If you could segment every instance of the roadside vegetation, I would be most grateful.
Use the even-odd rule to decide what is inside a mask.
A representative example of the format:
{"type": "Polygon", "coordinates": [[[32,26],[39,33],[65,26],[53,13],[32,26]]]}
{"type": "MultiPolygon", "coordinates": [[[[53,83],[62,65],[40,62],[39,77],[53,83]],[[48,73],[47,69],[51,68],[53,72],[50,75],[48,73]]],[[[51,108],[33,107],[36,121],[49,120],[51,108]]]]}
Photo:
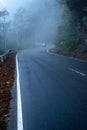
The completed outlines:
{"type": "Polygon", "coordinates": [[[61,1],[59,0],[61,5],[62,5],[64,9],[62,17],[62,22],[60,26],[58,28],[58,36],[55,43],[56,45],[55,49],[51,50],[53,51],[57,51],[56,52],[61,54],[75,57],[87,60],[87,1],[85,0],[61,0],[61,1]]]}
{"type": "Polygon", "coordinates": [[[0,130],[7,130],[7,126],[9,119],[8,121],[9,117],[9,113],[10,105],[12,97],[12,96],[11,92],[14,80],[15,63],[15,53],[13,53],[9,55],[7,59],[4,63],[0,63],[0,130]]]}

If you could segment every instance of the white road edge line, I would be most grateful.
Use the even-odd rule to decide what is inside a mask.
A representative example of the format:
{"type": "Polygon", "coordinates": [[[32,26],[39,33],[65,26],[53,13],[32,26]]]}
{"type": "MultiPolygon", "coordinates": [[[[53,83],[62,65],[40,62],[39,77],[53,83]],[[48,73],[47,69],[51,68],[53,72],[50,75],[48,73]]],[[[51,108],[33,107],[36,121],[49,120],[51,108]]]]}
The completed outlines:
{"type": "Polygon", "coordinates": [[[75,70],[72,68],[68,68],[69,70],[81,75],[81,76],[85,76],[87,75],[79,71],[75,70]]]}
{"type": "Polygon", "coordinates": [[[68,58],[72,60],[75,60],[80,62],[87,63],[87,61],[86,60],[82,60],[74,57],[67,56],[61,55],[63,54],[58,54],[53,52],[49,52],[50,48],[49,50],[48,48],[47,53],[58,56],[58,55],[64,57],[68,58]]]}
{"type": "Polygon", "coordinates": [[[17,57],[16,55],[16,61],[17,75],[17,130],[24,130],[23,127],[23,121],[22,108],[21,94],[20,88],[20,84],[19,75],[19,70],[17,57]]]}

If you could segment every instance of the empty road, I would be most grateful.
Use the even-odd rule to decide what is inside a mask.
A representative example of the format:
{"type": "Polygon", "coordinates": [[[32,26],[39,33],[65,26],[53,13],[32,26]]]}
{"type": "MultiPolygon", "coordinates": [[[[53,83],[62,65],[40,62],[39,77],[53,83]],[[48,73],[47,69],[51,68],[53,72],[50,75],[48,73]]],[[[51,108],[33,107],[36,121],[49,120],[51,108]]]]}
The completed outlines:
{"type": "Polygon", "coordinates": [[[33,49],[20,52],[17,56],[17,60],[16,58],[17,64],[17,103],[18,107],[17,114],[17,130],[87,130],[87,62],[84,62],[66,57],[58,55],[55,55],[47,52],[47,48],[46,47],[42,47],[42,48],[33,49]]]}

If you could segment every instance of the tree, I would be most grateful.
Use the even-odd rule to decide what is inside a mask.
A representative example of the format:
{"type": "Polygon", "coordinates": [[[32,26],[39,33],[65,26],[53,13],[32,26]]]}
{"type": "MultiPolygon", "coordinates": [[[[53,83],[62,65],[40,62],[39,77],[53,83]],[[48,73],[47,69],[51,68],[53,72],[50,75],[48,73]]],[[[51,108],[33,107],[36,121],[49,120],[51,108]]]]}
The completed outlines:
{"type": "Polygon", "coordinates": [[[25,36],[26,32],[29,32],[25,29],[28,29],[28,21],[29,23],[28,18],[27,14],[28,14],[26,9],[23,7],[19,7],[21,8],[18,8],[14,16],[14,20],[13,20],[15,32],[16,34],[16,41],[18,49],[20,46],[19,44],[21,43],[23,46],[23,42],[25,42],[25,41],[26,37],[25,39],[26,35],[25,36]]]}
{"type": "Polygon", "coordinates": [[[4,9],[0,11],[0,39],[1,37],[0,42],[0,47],[4,49],[5,51],[6,49],[6,33],[7,29],[6,16],[10,15],[9,14],[9,12],[5,9],[4,9]],[[4,44],[3,45],[3,43],[4,43],[4,44]]]}

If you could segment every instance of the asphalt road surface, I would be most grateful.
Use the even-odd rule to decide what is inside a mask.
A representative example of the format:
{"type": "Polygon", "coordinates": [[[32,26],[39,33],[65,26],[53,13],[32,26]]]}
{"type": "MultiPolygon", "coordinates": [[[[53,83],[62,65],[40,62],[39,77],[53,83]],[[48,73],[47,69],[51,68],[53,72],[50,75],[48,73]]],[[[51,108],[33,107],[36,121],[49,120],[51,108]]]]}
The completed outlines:
{"type": "MultiPolygon", "coordinates": [[[[55,55],[47,52],[47,48],[43,46],[43,48],[28,50],[20,52],[17,57],[19,76],[20,87],[21,101],[21,105],[18,101],[19,106],[21,106],[22,114],[21,118],[23,118],[21,122],[23,126],[23,128],[18,128],[17,130],[47,130],[87,130],[87,62],[84,62],[66,57],[58,55],[55,55]]],[[[19,124],[20,126],[20,115],[18,119],[19,124]]],[[[18,110],[18,113],[20,113],[20,110],[18,110]]]]}

